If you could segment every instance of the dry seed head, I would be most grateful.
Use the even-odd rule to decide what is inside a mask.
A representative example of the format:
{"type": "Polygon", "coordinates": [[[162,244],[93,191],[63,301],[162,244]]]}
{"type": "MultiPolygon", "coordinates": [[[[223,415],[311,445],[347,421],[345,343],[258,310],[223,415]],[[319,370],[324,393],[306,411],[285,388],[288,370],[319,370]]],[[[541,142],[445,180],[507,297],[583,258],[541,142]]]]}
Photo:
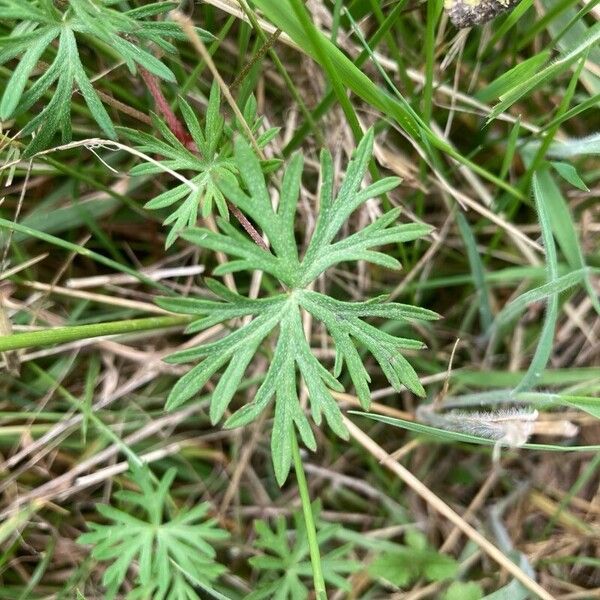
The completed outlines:
{"type": "Polygon", "coordinates": [[[490,21],[500,14],[511,9],[517,4],[519,0],[445,0],[444,6],[449,15],[452,22],[457,28],[465,28],[486,23],[490,21]]]}
{"type": "Polygon", "coordinates": [[[539,415],[538,411],[521,408],[511,408],[494,411],[479,411],[475,412],[461,411],[452,411],[443,414],[443,417],[453,424],[460,424],[460,431],[502,442],[511,447],[517,447],[525,444],[533,431],[534,423],[539,415]]]}

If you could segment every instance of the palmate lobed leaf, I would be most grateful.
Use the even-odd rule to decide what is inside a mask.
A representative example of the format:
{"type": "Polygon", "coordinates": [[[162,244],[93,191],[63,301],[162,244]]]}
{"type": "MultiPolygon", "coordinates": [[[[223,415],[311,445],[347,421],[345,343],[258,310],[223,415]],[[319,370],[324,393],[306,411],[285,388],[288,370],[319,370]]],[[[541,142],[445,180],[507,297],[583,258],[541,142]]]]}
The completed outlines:
{"type": "MultiPolygon", "coordinates": [[[[105,134],[112,139],[116,138],[115,129],[109,116],[91,82],[81,61],[77,47],[77,38],[81,35],[109,46],[121,58],[133,73],[140,66],[164,80],[175,81],[175,76],[169,68],[141,45],[150,41],[169,53],[177,50],[167,39],[184,39],[184,34],[176,23],[151,21],[145,20],[165,13],[177,4],[168,2],[154,3],[146,7],[123,12],[112,9],[109,0],[69,0],[62,12],[51,2],[36,3],[31,0],[0,0],[0,15],[3,19],[19,21],[13,28],[13,34],[0,39],[0,64],[20,56],[20,60],[7,83],[0,101],[0,120],[6,120],[24,113],[45,95],[52,94],[46,106],[23,128],[22,135],[29,135],[39,127],[36,137],[26,148],[24,156],[30,156],[49,145],[56,133],[60,131],[63,143],[71,140],[70,118],[72,93],[75,87],[79,90],[93,118],[105,134]],[[36,67],[44,55],[52,56],[54,40],[58,40],[58,47],[49,67],[25,90],[36,67]],[[27,23],[27,33],[20,32],[27,23]],[[136,44],[127,37],[137,39],[136,44]]],[[[199,34],[206,39],[213,38],[207,32],[199,30],[199,34]]]]}
{"type": "Polygon", "coordinates": [[[189,509],[183,508],[175,512],[170,509],[168,521],[165,513],[169,499],[169,491],[175,475],[175,469],[168,470],[156,486],[151,482],[148,469],[133,468],[133,478],[141,491],[118,491],[114,496],[128,506],[128,512],[109,505],[97,505],[97,511],[109,522],[105,524],[89,523],[90,531],[80,536],[78,543],[93,545],[92,556],[98,560],[111,562],[103,577],[103,583],[107,589],[107,597],[114,597],[125,579],[130,566],[136,562],[138,567],[136,583],[139,587],[139,597],[147,597],[142,592],[152,590],[151,597],[155,598],[178,597],[166,594],[169,589],[190,590],[190,598],[196,598],[193,588],[188,585],[182,572],[201,582],[209,583],[217,578],[225,569],[215,561],[215,550],[210,543],[228,538],[228,533],[218,528],[215,520],[206,518],[208,504],[201,504],[189,509]],[[139,516],[130,514],[134,509],[139,516]]]}
{"type": "Polygon", "coordinates": [[[332,159],[326,151],[321,157],[320,209],[311,240],[303,257],[299,257],[294,229],[302,172],[302,157],[298,153],[292,158],[282,180],[279,206],[274,210],[260,162],[243,138],[235,140],[234,157],[239,176],[218,180],[224,196],[252,219],[268,237],[272,249],[261,248],[225,220],[219,221],[220,233],[201,228],[190,229],[182,234],[184,238],[203,247],[226,254],[233,259],[217,268],[215,274],[257,269],[268,273],[284,284],[285,291],[270,298],[252,299],[233,293],[220,283],[209,279],[208,285],[221,301],[187,298],[160,298],[156,302],[165,309],[199,316],[187,329],[196,332],[242,317],[247,317],[242,325],[218,339],[171,355],[167,360],[174,363],[198,361],[196,365],[174,385],[167,401],[167,409],[177,407],[197,394],[217,371],[223,373],[211,396],[210,417],[213,425],[222,418],[241,384],[245,371],[265,340],[274,337],[274,348],[267,371],[254,398],[227,419],[226,427],[242,427],[258,418],[274,399],[275,406],[271,440],[272,457],[276,478],[280,485],[285,482],[291,466],[293,437],[296,430],[306,446],[314,451],[316,443],[310,424],[300,405],[298,390],[298,375],[307,389],[311,419],[319,426],[324,418],[338,437],[347,438],[348,433],[332,391],[344,391],[339,378],[345,366],[364,409],[368,409],[370,401],[370,377],[357,347],[368,349],[395,390],[406,388],[422,396],[424,391],[417,374],[400,351],[424,348],[421,342],[389,334],[367,322],[366,317],[408,321],[436,319],[437,314],[424,309],[386,301],[383,297],[364,302],[344,302],[306,288],[330,266],[347,261],[364,260],[395,268],[400,266],[396,260],[375,249],[380,246],[413,240],[428,233],[431,227],[416,223],[395,224],[400,212],[395,208],[367,227],[339,241],[335,239],[349,216],[367,200],[393,188],[399,181],[391,177],[361,189],[373,146],[373,130],[367,132],[351,160],[338,192],[334,197],[332,159]],[[302,322],[304,311],[322,323],[329,334],[336,353],[333,373],[326,369],[315,356],[306,338],[302,322]]]}
{"type": "MultiPolygon", "coordinates": [[[[257,535],[254,546],[263,550],[265,554],[254,556],[249,559],[250,564],[261,573],[258,583],[245,600],[256,600],[276,598],[282,600],[293,600],[307,597],[308,590],[303,581],[311,580],[312,570],[306,533],[306,527],[300,511],[293,513],[294,530],[288,530],[284,517],[279,517],[275,520],[273,528],[264,520],[256,520],[254,524],[257,535]]],[[[353,548],[351,543],[324,551],[321,558],[324,581],[335,588],[351,592],[351,587],[347,576],[363,568],[362,564],[347,557],[353,548]]],[[[317,524],[317,538],[320,548],[324,548],[333,542],[341,527],[337,525],[326,525],[319,521],[320,505],[314,502],[312,508],[317,524]]]]}
{"type": "Polygon", "coordinates": [[[216,275],[243,270],[261,270],[269,273],[291,288],[305,288],[330,267],[342,262],[363,260],[392,268],[400,268],[400,263],[391,257],[372,248],[415,240],[431,231],[432,227],[419,223],[394,224],[400,214],[400,209],[394,209],[381,216],[367,227],[337,242],[333,241],[352,213],[369,199],[376,197],[398,185],[399,178],[387,178],[359,190],[373,149],[373,131],[368,131],[347,167],[346,175],[337,196],[333,198],[333,172],[331,155],[324,150],[321,154],[321,185],[318,216],[310,243],[303,258],[299,260],[294,231],[294,222],[299,193],[303,159],[299,152],[293,156],[283,178],[280,203],[277,210],[273,209],[260,162],[247,142],[241,136],[235,142],[234,157],[245,191],[235,178],[221,178],[218,183],[225,196],[256,223],[268,237],[272,249],[268,251],[259,248],[225,221],[219,221],[220,233],[201,228],[192,229],[182,236],[201,246],[227,254],[235,260],[216,269],[216,275]]]}

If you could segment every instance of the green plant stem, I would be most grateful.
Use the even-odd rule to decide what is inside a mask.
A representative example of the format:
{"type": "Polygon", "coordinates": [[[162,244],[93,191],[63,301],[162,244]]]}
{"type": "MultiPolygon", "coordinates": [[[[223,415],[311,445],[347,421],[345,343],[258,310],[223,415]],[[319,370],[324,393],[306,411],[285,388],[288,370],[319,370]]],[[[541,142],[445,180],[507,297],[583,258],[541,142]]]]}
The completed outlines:
{"type": "Polygon", "coordinates": [[[161,329],[190,323],[191,317],[185,316],[165,316],[99,323],[76,326],[62,327],[29,332],[18,333],[0,337],[0,352],[33,347],[45,346],[58,343],[63,343],[95,337],[110,335],[130,333],[155,329],[161,329]]]}
{"type": "MultiPolygon", "coordinates": [[[[367,42],[369,47],[378,45],[395,21],[397,21],[406,0],[402,0],[397,3],[372,37],[367,42]]],[[[310,130],[311,122],[306,122],[300,125],[288,143],[283,150],[283,155],[288,156],[299,146],[310,130]]],[[[331,107],[335,101],[336,96],[333,90],[329,90],[311,113],[312,122],[318,121],[331,107]]],[[[355,67],[361,67],[370,56],[369,52],[365,48],[354,61],[355,67]]]]}
{"type": "Polygon", "coordinates": [[[423,108],[422,113],[423,121],[429,126],[432,114],[433,87],[435,56],[435,38],[437,22],[441,13],[442,6],[439,0],[430,0],[427,5],[427,19],[425,45],[425,56],[426,60],[425,73],[425,83],[422,96],[423,108]]]}
{"type": "Polygon", "coordinates": [[[319,34],[314,25],[301,0],[291,0],[292,9],[305,34],[310,41],[315,52],[318,63],[322,65],[330,79],[330,83],[354,136],[355,143],[359,143],[363,136],[361,127],[358,118],[341,80],[327,52],[327,50],[323,45],[319,34]]]}
{"type": "MultiPolygon", "coordinates": [[[[293,10],[307,37],[310,41],[315,51],[315,59],[322,66],[329,77],[330,83],[341,107],[351,130],[356,144],[360,143],[363,133],[357,114],[347,94],[345,84],[339,76],[335,66],[331,60],[320,33],[314,25],[304,5],[301,0],[290,0],[293,10]]],[[[378,180],[380,176],[376,163],[372,158],[369,163],[369,171],[373,180],[378,180]]],[[[384,206],[389,205],[387,194],[381,195],[384,206]]]]}
{"type": "Polygon", "coordinates": [[[292,451],[295,471],[301,500],[302,507],[306,528],[309,547],[312,566],[315,591],[317,600],[326,600],[327,596],[326,591],[322,568],[319,548],[306,477],[304,471],[295,432],[293,429],[291,433],[292,443],[292,451]]]}

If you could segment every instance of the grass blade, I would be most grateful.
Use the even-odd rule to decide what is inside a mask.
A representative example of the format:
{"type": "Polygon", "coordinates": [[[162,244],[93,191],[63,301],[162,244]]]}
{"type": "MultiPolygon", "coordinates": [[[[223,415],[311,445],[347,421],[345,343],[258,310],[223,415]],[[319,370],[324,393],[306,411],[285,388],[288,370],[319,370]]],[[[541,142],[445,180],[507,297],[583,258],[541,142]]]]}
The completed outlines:
{"type": "MultiPolygon", "coordinates": [[[[554,332],[558,315],[558,293],[551,293],[548,298],[544,321],[534,356],[524,377],[515,389],[515,393],[525,391],[538,385],[542,372],[546,366],[552,352],[554,332]]],[[[533,178],[533,191],[545,248],[548,280],[551,284],[558,278],[558,270],[556,249],[546,202],[547,191],[536,173],[533,178]]]]}

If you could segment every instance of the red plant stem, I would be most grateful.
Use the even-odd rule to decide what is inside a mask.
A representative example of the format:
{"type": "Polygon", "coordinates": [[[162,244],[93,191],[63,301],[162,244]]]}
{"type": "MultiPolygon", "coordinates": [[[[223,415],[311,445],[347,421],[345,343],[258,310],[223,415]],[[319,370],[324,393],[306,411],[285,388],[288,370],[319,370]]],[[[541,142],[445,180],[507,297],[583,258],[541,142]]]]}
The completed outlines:
{"type": "MultiPolygon", "coordinates": [[[[139,67],[140,74],[154,100],[157,110],[161,113],[165,120],[167,125],[171,131],[184,146],[194,153],[199,151],[191,136],[183,124],[176,116],[162,92],[158,79],[153,75],[144,69],[139,67]]],[[[256,244],[264,250],[268,252],[268,247],[263,238],[242,212],[234,205],[227,200],[227,204],[230,211],[256,244]]]]}
{"type": "Polygon", "coordinates": [[[270,251],[268,247],[264,240],[257,231],[252,224],[240,210],[235,205],[228,201],[227,202],[228,207],[231,212],[257,245],[266,251],[270,251]]]}
{"type": "Polygon", "coordinates": [[[157,109],[163,116],[170,130],[182,144],[189,148],[191,144],[195,147],[192,137],[188,132],[182,123],[173,112],[168,102],[161,91],[159,83],[156,77],[144,69],[139,67],[140,74],[154,100],[157,109]]]}

